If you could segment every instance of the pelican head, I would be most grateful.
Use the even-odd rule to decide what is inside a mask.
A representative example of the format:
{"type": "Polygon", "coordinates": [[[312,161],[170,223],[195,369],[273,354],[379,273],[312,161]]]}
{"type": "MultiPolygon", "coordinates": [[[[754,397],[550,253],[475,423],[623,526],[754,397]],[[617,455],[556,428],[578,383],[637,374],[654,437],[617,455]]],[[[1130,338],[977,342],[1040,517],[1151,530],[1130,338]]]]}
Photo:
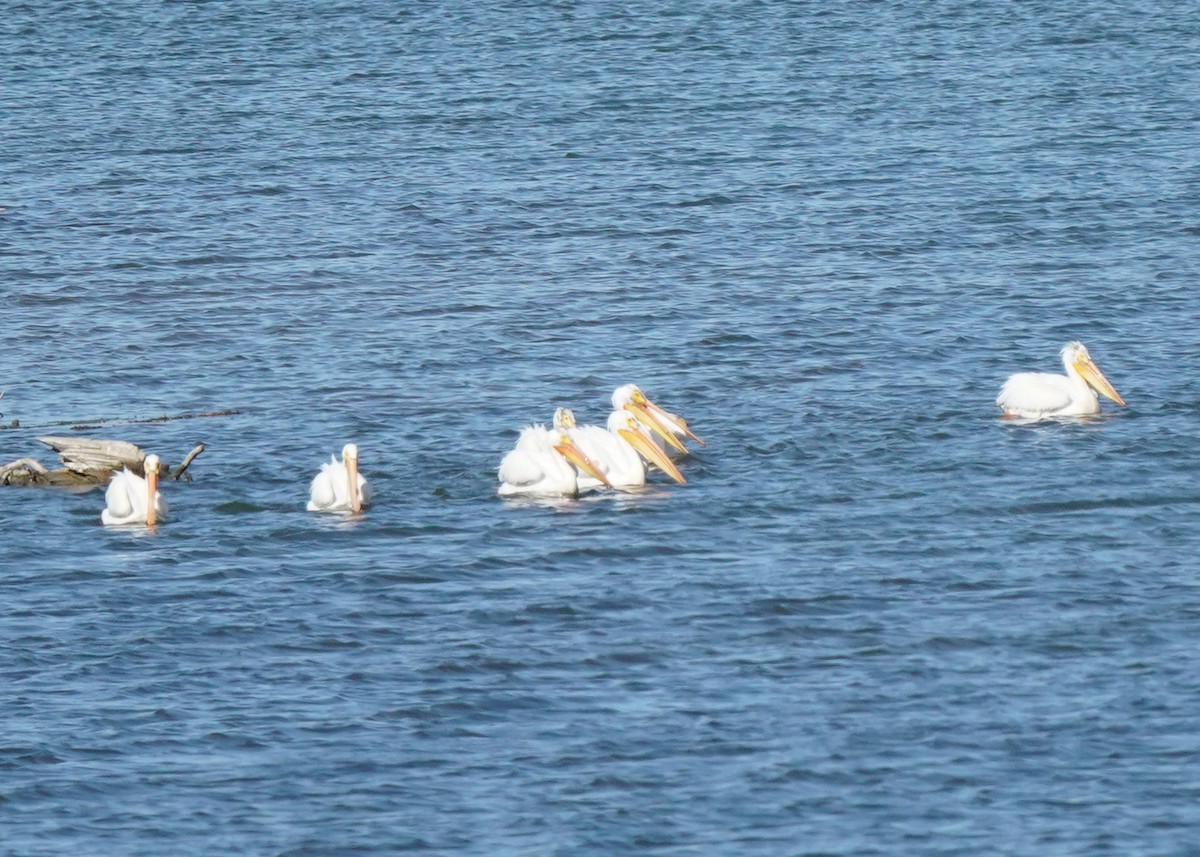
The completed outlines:
{"type": "Polygon", "coordinates": [[[1082,342],[1076,340],[1068,342],[1064,345],[1060,352],[1062,359],[1066,365],[1072,365],[1081,360],[1090,361],[1090,355],[1086,347],[1082,342]]]}
{"type": "Polygon", "coordinates": [[[621,409],[627,404],[632,403],[641,405],[645,403],[646,397],[636,384],[626,384],[617,388],[612,395],[612,405],[614,409],[621,409]]]}
{"type": "Polygon", "coordinates": [[[146,526],[155,526],[157,510],[155,501],[158,489],[158,481],[160,466],[160,458],[153,453],[146,456],[143,462],[143,468],[147,489],[146,526]]]}
{"type": "Polygon", "coordinates": [[[1125,406],[1125,402],[1094,362],[1085,346],[1079,341],[1071,341],[1064,346],[1061,352],[1064,365],[1069,375],[1076,374],[1081,378],[1094,390],[1120,405],[1125,406]]]}
{"type": "Polygon", "coordinates": [[[556,409],[553,420],[554,427],[560,431],[566,431],[575,428],[577,424],[573,410],[561,407],[556,409]]]}

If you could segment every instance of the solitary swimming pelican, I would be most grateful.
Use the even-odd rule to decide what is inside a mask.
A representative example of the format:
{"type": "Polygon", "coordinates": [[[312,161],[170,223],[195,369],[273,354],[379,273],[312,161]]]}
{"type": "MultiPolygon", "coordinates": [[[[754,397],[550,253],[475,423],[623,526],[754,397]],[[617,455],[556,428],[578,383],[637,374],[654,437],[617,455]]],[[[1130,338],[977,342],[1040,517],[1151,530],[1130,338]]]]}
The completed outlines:
{"type": "Polygon", "coordinates": [[[168,505],[158,490],[158,474],[160,463],[158,455],[150,454],[145,457],[143,464],[145,478],[137,476],[126,467],[119,472],[114,473],[105,494],[106,507],[101,514],[101,522],[105,525],[143,524],[154,527],[158,519],[166,517],[168,505]]]}
{"type": "Polygon", "coordinates": [[[1126,404],[1091,358],[1086,347],[1080,341],[1071,341],[1063,347],[1061,353],[1066,375],[1046,373],[1020,373],[1010,376],[1001,389],[996,402],[1004,411],[1005,416],[1037,419],[1051,417],[1088,415],[1098,413],[1100,409],[1097,392],[1122,406],[1126,404]]]}
{"type": "Polygon", "coordinates": [[[358,447],[351,442],[343,447],[341,463],[332,454],[330,462],[324,463],[312,482],[307,510],[325,512],[358,514],[370,501],[371,494],[367,481],[358,471],[358,447]]]}

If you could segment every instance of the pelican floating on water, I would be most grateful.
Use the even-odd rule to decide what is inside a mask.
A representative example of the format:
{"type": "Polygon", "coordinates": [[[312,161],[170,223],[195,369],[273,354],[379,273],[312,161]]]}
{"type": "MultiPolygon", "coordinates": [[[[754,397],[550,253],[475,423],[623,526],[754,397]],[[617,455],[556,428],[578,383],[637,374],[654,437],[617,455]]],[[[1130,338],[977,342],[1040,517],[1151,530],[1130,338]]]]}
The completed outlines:
{"type": "MultiPolygon", "coordinates": [[[[594,425],[578,426],[573,411],[567,408],[558,408],[554,416],[555,429],[568,435],[586,455],[602,469],[612,488],[640,487],[646,483],[646,467],[642,460],[652,463],[680,484],[686,481],[675,465],[655,442],[649,431],[629,412],[623,409],[615,410],[610,414],[606,428],[594,425]]],[[[600,488],[601,482],[582,472],[577,480],[580,491],[600,488]]]]}
{"type": "Polygon", "coordinates": [[[101,513],[101,522],[105,525],[145,524],[152,527],[168,512],[168,505],[158,490],[158,474],[160,463],[157,455],[151,454],[145,457],[143,464],[144,478],[133,473],[127,467],[113,474],[105,494],[106,507],[101,513]]]}
{"type": "Polygon", "coordinates": [[[516,446],[502,458],[498,473],[501,484],[497,492],[501,496],[535,496],[542,497],[577,496],[579,489],[579,476],[584,473],[598,484],[612,487],[602,468],[578,447],[573,439],[564,431],[552,431],[541,425],[532,425],[521,430],[516,446]]]}
{"type": "Polygon", "coordinates": [[[1123,407],[1126,403],[1092,360],[1086,347],[1080,341],[1071,341],[1062,348],[1061,354],[1067,375],[1044,373],[1020,373],[1010,376],[1003,386],[996,400],[997,405],[1004,410],[1005,416],[1037,419],[1051,417],[1079,416],[1098,413],[1100,409],[1097,391],[1123,407]]]}
{"type": "Polygon", "coordinates": [[[624,410],[634,415],[637,419],[651,434],[658,446],[664,449],[668,445],[681,454],[687,454],[687,449],[679,438],[684,437],[690,438],[703,446],[706,443],[694,434],[683,417],[670,413],[653,402],[634,384],[626,384],[616,389],[612,395],[612,405],[615,410],[624,410]]]}
{"type": "Polygon", "coordinates": [[[358,447],[351,442],[343,447],[341,463],[332,454],[330,462],[324,463],[311,483],[310,498],[306,508],[310,511],[357,514],[370,502],[371,492],[366,479],[358,471],[358,447]]]}

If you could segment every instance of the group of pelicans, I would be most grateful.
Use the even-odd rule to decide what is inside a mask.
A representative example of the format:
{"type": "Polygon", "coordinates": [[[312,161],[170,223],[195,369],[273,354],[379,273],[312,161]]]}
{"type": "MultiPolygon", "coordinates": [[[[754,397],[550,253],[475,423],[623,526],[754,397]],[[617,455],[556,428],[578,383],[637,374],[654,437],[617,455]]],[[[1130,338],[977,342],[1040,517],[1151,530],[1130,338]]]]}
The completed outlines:
{"type": "MultiPolygon", "coordinates": [[[[558,408],[551,427],[532,425],[522,429],[515,447],[503,457],[498,472],[500,497],[570,497],[593,490],[627,490],[644,485],[650,468],[659,470],[678,483],[686,481],[671,457],[686,454],[685,438],[703,444],[683,418],[655,404],[635,384],[626,384],[613,391],[611,412],[605,426],[578,425],[571,409],[558,408]]],[[[1125,402],[1097,366],[1082,343],[1073,340],[1060,350],[1066,374],[1020,373],[1009,376],[995,401],[1006,417],[1031,420],[1092,415],[1100,411],[1098,393],[1123,406],[1125,402]]],[[[152,526],[167,513],[167,505],[157,488],[160,459],[152,454],[144,458],[144,479],[126,469],[114,474],[106,492],[106,506],[100,517],[105,525],[141,524],[152,526]]],[[[344,446],[341,461],[332,456],[311,482],[308,511],[357,514],[370,502],[371,494],[367,480],[358,470],[358,448],[352,443],[344,446]]]]}
{"type": "MultiPolygon", "coordinates": [[[[705,443],[691,431],[685,419],[655,404],[634,383],[619,387],[612,395],[612,410],[605,427],[577,424],[572,409],[557,408],[551,429],[539,424],[522,428],[515,447],[505,455],[498,470],[500,497],[574,497],[583,492],[607,489],[621,491],[645,485],[648,468],[655,467],[680,484],[686,481],[671,456],[688,454],[682,439],[705,443]]],[[[144,478],[127,469],[114,473],[107,489],[101,519],[105,525],[141,524],[153,527],[168,511],[167,503],[158,490],[159,456],[152,454],[143,459],[144,478]]],[[[340,461],[332,455],[312,480],[307,511],[359,514],[371,501],[371,487],[358,468],[358,447],[352,443],[344,445],[340,461]]]]}
{"type": "Polygon", "coordinates": [[[645,485],[648,467],[657,468],[679,484],[686,481],[670,454],[687,455],[683,438],[704,444],[690,429],[685,419],[664,409],[653,402],[633,383],[616,388],[612,396],[612,410],[604,426],[577,424],[573,411],[567,408],[556,409],[551,429],[539,424],[522,429],[515,447],[503,457],[499,469],[499,496],[562,497],[602,489],[627,490],[645,485]]]}

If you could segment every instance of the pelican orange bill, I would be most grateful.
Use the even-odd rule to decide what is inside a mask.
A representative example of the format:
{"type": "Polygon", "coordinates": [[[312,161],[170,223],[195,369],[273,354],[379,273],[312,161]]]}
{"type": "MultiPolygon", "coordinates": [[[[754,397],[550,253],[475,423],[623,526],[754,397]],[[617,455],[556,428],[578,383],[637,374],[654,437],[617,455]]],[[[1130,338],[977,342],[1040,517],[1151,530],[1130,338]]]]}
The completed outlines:
{"type": "Polygon", "coordinates": [[[350,509],[353,514],[357,514],[361,512],[361,498],[358,486],[358,479],[357,454],[347,455],[344,450],[343,459],[348,479],[348,494],[350,501],[350,509]]]}
{"type": "Polygon", "coordinates": [[[1074,365],[1076,370],[1093,389],[1120,405],[1125,406],[1125,402],[1105,376],[1089,357],[1078,361],[1074,365]]]}
{"type": "Polygon", "coordinates": [[[691,431],[684,418],[668,413],[649,399],[645,399],[645,405],[648,410],[656,415],[660,421],[677,428],[702,446],[706,446],[706,443],[691,431]]]}
{"type": "Polygon", "coordinates": [[[156,456],[152,455],[147,457],[144,463],[145,480],[147,489],[146,525],[152,527],[156,525],[156,498],[158,487],[158,469],[159,461],[156,456]]]}
{"type": "Polygon", "coordinates": [[[570,438],[564,436],[559,444],[553,448],[577,468],[596,479],[609,488],[613,487],[599,466],[580,450],[570,438]]]}
{"type": "MultiPolygon", "coordinates": [[[[630,402],[623,407],[635,416],[640,421],[666,442],[681,452],[686,454],[687,450],[670,429],[663,424],[648,408],[636,403],[630,402]]],[[[648,404],[648,400],[644,400],[648,404]]]]}
{"type": "Polygon", "coordinates": [[[624,439],[641,455],[648,461],[652,463],[678,483],[683,484],[686,480],[676,466],[663,451],[640,431],[629,429],[618,429],[617,433],[624,439]]]}

